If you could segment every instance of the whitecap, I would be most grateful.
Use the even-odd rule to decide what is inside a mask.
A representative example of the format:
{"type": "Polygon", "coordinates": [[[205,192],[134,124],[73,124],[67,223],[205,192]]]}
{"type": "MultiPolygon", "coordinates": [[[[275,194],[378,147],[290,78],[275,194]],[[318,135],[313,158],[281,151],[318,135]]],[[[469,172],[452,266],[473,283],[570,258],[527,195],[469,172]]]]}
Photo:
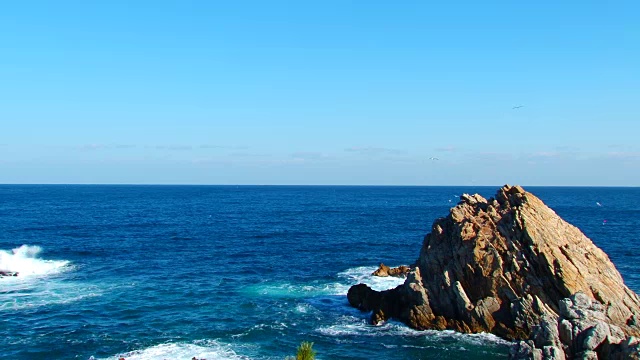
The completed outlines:
{"type": "Polygon", "coordinates": [[[404,283],[405,279],[401,277],[385,277],[373,276],[372,274],[378,267],[372,267],[362,266],[364,267],[359,267],[348,269],[338,274],[339,277],[345,279],[347,283],[344,287],[342,294],[346,294],[350,286],[361,283],[363,283],[378,291],[382,291],[394,288],[404,283]]]}
{"type": "Polygon", "coordinates": [[[250,359],[247,357],[239,355],[227,344],[223,344],[214,340],[200,340],[192,343],[166,343],[153,346],[145,349],[133,351],[116,355],[105,359],[112,360],[116,360],[120,358],[124,358],[128,360],[163,360],[167,359],[178,360],[191,360],[192,358],[212,360],[227,359],[233,360],[240,359],[250,359]]]}
{"type": "Polygon", "coordinates": [[[309,312],[314,310],[314,309],[311,305],[303,303],[296,305],[296,310],[298,313],[302,313],[305,314],[309,312]]]}
{"type": "MultiPolygon", "coordinates": [[[[11,272],[18,272],[17,277],[23,277],[42,276],[60,273],[70,268],[70,262],[66,260],[43,260],[37,256],[42,252],[42,248],[38,246],[23,245],[10,251],[0,250],[0,271],[11,272]]],[[[13,277],[2,277],[2,279],[9,279],[13,277]]]]}
{"type": "Polygon", "coordinates": [[[30,245],[23,245],[10,251],[0,250],[0,270],[8,272],[17,272],[18,276],[6,276],[0,278],[1,287],[0,292],[0,311],[15,310],[20,310],[50,305],[60,305],[80,301],[84,299],[103,295],[102,291],[97,285],[69,282],[59,275],[74,268],[68,260],[48,260],[38,257],[42,252],[42,247],[30,245]]]}
{"type": "Polygon", "coordinates": [[[316,331],[324,335],[337,337],[348,336],[372,336],[370,337],[385,336],[424,337],[436,344],[462,344],[482,346],[489,345],[507,345],[511,343],[490,333],[466,334],[457,332],[450,330],[427,330],[421,331],[412,329],[402,323],[395,321],[388,321],[376,326],[368,324],[365,319],[352,316],[343,316],[338,319],[338,323],[333,325],[318,328],[316,331]]]}

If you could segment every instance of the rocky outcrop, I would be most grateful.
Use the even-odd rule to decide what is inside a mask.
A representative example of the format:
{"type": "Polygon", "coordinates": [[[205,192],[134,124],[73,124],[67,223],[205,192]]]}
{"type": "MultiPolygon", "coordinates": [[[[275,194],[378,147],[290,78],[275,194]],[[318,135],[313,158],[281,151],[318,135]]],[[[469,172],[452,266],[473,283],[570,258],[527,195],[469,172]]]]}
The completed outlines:
{"type": "Polygon", "coordinates": [[[605,306],[596,300],[592,300],[585,294],[580,292],[561,301],[559,308],[560,312],[559,316],[540,323],[533,328],[531,339],[527,341],[521,341],[511,348],[510,358],[514,360],[539,359],[640,359],[640,340],[632,336],[627,337],[621,328],[608,322],[605,306]]]}
{"type": "MultiPolygon", "coordinates": [[[[349,291],[348,298],[351,305],[372,313],[371,322],[376,323],[394,317],[417,329],[450,329],[468,333],[489,332],[510,340],[525,340],[537,338],[554,339],[560,335],[557,325],[570,318],[561,314],[561,307],[566,307],[566,298],[580,292],[594,304],[601,303],[602,322],[619,330],[626,337],[640,335],[640,297],[624,285],[622,277],[604,252],[597,247],[577,228],[566,222],[534,195],[517,186],[505,186],[499,190],[494,198],[487,200],[479,195],[463,195],[458,205],[452,208],[448,216],[435,221],[429,234],[425,237],[419,258],[410,271],[404,284],[395,289],[377,293],[363,285],[356,285],[349,291]]],[[[553,345],[560,351],[566,351],[564,341],[553,345]]],[[[577,346],[570,354],[578,354],[577,346]]],[[[549,353],[549,359],[556,355],[549,353]]]]}
{"type": "Polygon", "coordinates": [[[381,263],[378,269],[373,272],[372,275],[382,277],[406,277],[406,274],[410,271],[410,267],[404,265],[398,266],[400,267],[391,268],[382,263],[381,263]]]}
{"type": "Polygon", "coordinates": [[[1,270],[0,271],[0,277],[13,277],[18,276],[18,272],[9,271],[1,270]]]}

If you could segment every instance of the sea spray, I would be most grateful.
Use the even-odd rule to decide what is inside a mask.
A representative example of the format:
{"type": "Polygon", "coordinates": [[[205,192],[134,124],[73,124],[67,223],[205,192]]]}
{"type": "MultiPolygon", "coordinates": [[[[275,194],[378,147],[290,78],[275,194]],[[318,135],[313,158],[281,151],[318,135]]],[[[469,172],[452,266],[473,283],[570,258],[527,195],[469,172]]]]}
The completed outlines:
{"type": "Polygon", "coordinates": [[[44,260],[37,257],[42,252],[42,248],[38,246],[28,245],[23,245],[10,251],[0,250],[0,270],[10,272],[17,272],[19,277],[32,276],[39,276],[57,273],[63,271],[68,265],[70,261],[62,260],[44,260]]]}
{"type": "Polygon", "coordinates": [[[101,291],[97,286],[78,283],[69,282],[62,278],[51,278],[50,276],[60,274],[73,268],[68,260],[46,260],[38,257],[42,252],[42,247],[31,245],[23,245],[11,250],[0,250],[0,270],[9,273],[17,273],[17,276],[10,276],[0,277],[0,311],[17,311],[25,309],[51,305],[62,305],[101,295],[101,291]]]}

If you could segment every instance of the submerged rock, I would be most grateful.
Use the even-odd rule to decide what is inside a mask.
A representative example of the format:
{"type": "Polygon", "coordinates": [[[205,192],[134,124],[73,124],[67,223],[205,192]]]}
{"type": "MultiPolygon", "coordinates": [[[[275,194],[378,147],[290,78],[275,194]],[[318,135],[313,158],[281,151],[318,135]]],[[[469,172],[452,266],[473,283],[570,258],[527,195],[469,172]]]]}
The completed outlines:
{"type": "MultiPolygon", "coordinates": [[[[602,350],[603,343],[616,344],[617,339],[640,335],[640,329],[637,316],[640,312],[640,297],[628,288],[608,256],[578,229],[562,219],[539,199],[518,186],[504,186],[489,201],[478,195],[462,195],[460,203],[452,209],[446,218],[437,219],[425,239],[417,261],[412,267],[404,284],[392,290],[377,292],[361,284],[350,288],[348,298],[351,305],[372,313],[371,322],[376,323],[393,317],[416,329],[450,329],[466,333],[489,332],[510,340],[531,340],[520,347],[520,353],[528,353],[527,347],[531,348],[530,355],[535,358],[561,359],[561,353],[586,358],[602,350]],[[584,319],[590,320],[588,329],[584,319]],[[575,349],[567,349],[578,342],[575,349]]],[[[633,339],[627,347],[633,349],[633,339]]]]}

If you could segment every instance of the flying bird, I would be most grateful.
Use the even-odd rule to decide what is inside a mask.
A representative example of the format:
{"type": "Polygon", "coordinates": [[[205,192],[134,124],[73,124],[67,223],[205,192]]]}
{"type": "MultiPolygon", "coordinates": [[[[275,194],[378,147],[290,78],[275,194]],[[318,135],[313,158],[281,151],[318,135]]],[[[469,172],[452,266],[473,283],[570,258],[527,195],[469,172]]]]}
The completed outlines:
{"type": "Polygon", "coordinates": [[[435,157],[431,157],[428,159],[436,161],[440,159],[435,157]]]}
{"type": "Polygon", "coordinates": [[[521,105],[517,105],[519,106],[513,106],[512,109],[519,109],[525,106],[521,105]]]}

